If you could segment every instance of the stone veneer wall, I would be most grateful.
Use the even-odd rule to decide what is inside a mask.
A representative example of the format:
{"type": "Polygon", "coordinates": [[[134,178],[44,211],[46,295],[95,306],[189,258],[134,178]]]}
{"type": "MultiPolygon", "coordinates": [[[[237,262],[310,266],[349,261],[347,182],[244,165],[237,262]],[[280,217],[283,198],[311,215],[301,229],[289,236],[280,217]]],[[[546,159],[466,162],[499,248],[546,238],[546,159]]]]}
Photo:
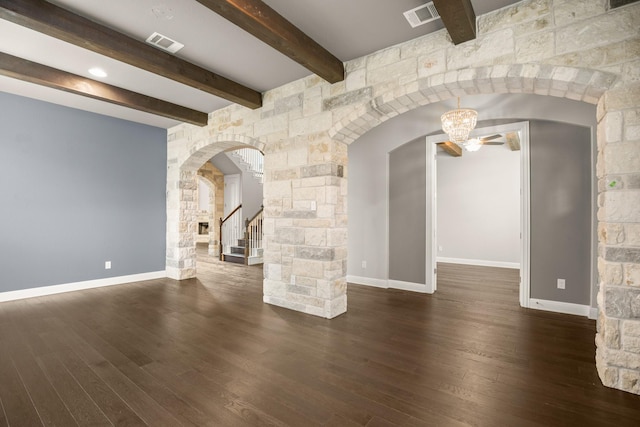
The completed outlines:
{"type": "Polygon", "coordinates": [[[346,213],[347,145],[383,121],[413,108],[453,97],[486,93],[528,93],[561,97],[597,104],[599,263],[600,284],[596,363],[603,384],[640,394],[640,2],[607,12],[605,0],[530,0],[478,17],[478,38],[455,47],[444,30],[346,63],[346,81],[331,85],[314,75],[265,93],[263,108],[251,110],[235,105],[211,113],[208,126],[201,128],[186,124],[170,129],[168,139],[167,270],[170,277],[181,279],[195,276],[195,255],[193,239],[195,170],[221,150],[247,144],[265,152],[265,231],[264,302],[332,319],[346,310],[346,213]]]}
{"type": "Polygon", "coordinates": [[[210,213],[208,217],[209,226],[208,247],[208,254],[216,257],[220,255],[220,243],[219,245],[220,233],[219,220],[223,217],[224,207],[224,174],[212,164],[208,161],[198,169],[197,175],[202,177],[205,181],[209,183],[210,190],[209,195],[210,201],[210,213]]]}

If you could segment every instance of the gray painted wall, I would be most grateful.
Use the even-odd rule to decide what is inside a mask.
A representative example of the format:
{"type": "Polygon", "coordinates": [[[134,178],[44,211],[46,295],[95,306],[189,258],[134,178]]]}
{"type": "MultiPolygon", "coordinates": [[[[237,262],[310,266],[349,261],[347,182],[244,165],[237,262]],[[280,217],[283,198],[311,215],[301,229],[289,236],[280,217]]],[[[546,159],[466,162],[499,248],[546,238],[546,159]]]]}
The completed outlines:
{"type": "Polygon", "coordinates": [[[0,292],[165,270],[166,191],[166,130],[138,124],[0,92],[0,126],[3,130],[0,142],[0,269],[0,292]],[[113,269],[105,270],[104,265],[109,259],[113,269]]]}
{"type": "Polygon", "coordinates": [[[437,256],[462,260],[520,264],[520,152],[510,150],[507,144],[498,146],[485,146],[476,152],[464,151],[462,157],[454,157],[439,149],[437,156],[437,256]]]}
{"type": "Polygon", "coordinates": [[[424,142],[418,140],[400,147],[389,154],[389,279],[412,283],[425,284],[425,239],[426,227],[425,223],[426,209],[426,146],[424,142]]]}
{"type": "MultiPolygon", "coordinates": [[[[378,280],[388,280],[388,244],[386,232],[388,222],[387,209],[388,153],[406,143],[431,134],[440,133],[440,114],[455,107],[456,99],[416,109],[386,121],[363,136],[349,146],[348,214],[350,219],[348,226],[348,275],[378,280]],[[362,268],[362,260],[367,262],[367,268],[362,268]]],[[[477,108],[482,122],[489,124],[493,121],[507,119],[514,121],[531,119],[550,120],[590,127],[592,139],[595,134],[596,117],[595,106],[565,99],[546,96],[514,94],[469,96],[462,98],[462,107],[477,108]]],[[[595,267],[591,266],[590,273],[595,276],[595,267]]],[[[595,295],[596,286],[591,290],[595,295]]],[[[594,250],[591,259],[596,255],[594,250]]]]}
{"type": "Polygon", "coordinates": [[[531,144],[530,149],[531,181],[531,298],[568,302],[587,305],[591,302],[589,289],[591,254],[591,166],[590,129],[560,123],[532,121],[530,125],[531,144]],[[566,290],[557,289],[557,278],[565,278],[566,290]]]}

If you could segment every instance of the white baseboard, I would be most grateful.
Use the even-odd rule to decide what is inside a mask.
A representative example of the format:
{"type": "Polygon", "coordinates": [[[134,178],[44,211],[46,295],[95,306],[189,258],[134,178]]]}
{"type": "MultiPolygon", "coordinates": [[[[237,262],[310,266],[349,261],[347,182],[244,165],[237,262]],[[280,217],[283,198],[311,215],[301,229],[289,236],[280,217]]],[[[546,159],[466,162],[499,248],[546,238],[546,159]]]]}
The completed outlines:
{"type": "Polygon", "coordinates": [[[167,277],[166,271],[162,271],[150,272],[116,277],[79,282],[41,287],[5,292],[0,293],[0,302],[50,295],[80,290],[117,285],[134,282],[164,278],[167,277]]]}
{"type": "Polygon", "coordinates": [[[388,280],[356,276],[348,275],[346,277],[347,282],[357,284],[375,287],[387,289],[389,288],[387,281],[388,280]]]}
{"type": "Polygon", "coordinates": [[[386,289],[398,289],[422,293],[426,293],[426,288],[425,284],[416,283],[391,280],[379,279],[348,275],[346,278],[348,283],[358,284],[363,285],[386,289]]]}
{"type": "Polygon", "coordinates": [[[437,257],[436,261],[444,263],[461,264],[494,267],[520,269],[520,263],[507,262],[495,261],[483,260],[465,259],[455,258],[441,257],[437,257]]]}
{"type": "Polygon", "coordinates": [[[414,283],[394,280],[388,279],[389,288],[416,292],[423,293],[427,293],[425,284],[414,283]]]}
{"type": "Polygon", "coordinates": [[[598,308],[596,307],[590,307],[589,315],[588,318],[592,320],[597,320],[598,316],[598,308]]]}
{"type": "Polygon", "coordinates": [[[546,300],[535,299],[531,298],[529,301],[529,308],[566,314],[579,315],[579,316],[590,317],[592,308],[587,305],[582,305],[570,303],[546,300]]]}

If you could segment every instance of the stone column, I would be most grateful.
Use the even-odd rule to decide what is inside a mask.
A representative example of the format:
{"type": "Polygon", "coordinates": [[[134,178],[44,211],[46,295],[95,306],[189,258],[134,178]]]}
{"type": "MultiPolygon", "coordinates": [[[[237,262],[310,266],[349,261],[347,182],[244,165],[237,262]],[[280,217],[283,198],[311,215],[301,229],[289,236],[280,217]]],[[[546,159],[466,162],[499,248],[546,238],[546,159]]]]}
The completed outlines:
{"type": "Polygon", "coordinates": [[[266,173],[264,187],[264,301],[271,304],[331,319],[346,311],[347,200],[346,188],[347,147],[342,143],[331,140],[323,133],[317,135],[300,137],[269,145],[265,153],[265,167],[266,173]]]}
{"type": "Polygon", "coordinates": [[[197,202],[196,198],[197,190],[197,176],[196,171],[180,171],[169,168],[167,180],[167,256],[166,263],[167,277],[178,280],[195,277],[196,271],[195,267],[196,257],[194,236],[197,231],[197,202]]]}
{"type": "Polygon", "coordinates": [[[640,83],[632,86],[608,91],[598,104],[598,161],[597,170],[599,186],[598,206],[599,234],[599,249],[598,268],[600,280],[600,287],[598,296],[599,312],[596,341],[597,346],[596,363],[603,384],[640,395],[640,101],[640,83]]]}

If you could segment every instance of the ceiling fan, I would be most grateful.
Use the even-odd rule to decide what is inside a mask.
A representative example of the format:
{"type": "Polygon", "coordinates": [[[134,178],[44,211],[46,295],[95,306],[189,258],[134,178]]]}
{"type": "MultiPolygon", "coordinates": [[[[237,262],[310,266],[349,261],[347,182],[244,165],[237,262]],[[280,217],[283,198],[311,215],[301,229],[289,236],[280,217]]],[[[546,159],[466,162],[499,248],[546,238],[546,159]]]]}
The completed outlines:
{"type": "Polygon", "coordinates": [[[450,141],[441,142],[436,144],[453,157],[460,157],[463,151],[463,147],[468,151],[477,151],[484,145],[503,145],[507,142],[512,151],[520,150],[519,137],[517,132],[511,132],[504,135],[500,134],[496,134],[470,139],[461,144],[457,144],[450,141]],[[501,138],[505,138],[506,141],[496,141],[501,138]]]}

